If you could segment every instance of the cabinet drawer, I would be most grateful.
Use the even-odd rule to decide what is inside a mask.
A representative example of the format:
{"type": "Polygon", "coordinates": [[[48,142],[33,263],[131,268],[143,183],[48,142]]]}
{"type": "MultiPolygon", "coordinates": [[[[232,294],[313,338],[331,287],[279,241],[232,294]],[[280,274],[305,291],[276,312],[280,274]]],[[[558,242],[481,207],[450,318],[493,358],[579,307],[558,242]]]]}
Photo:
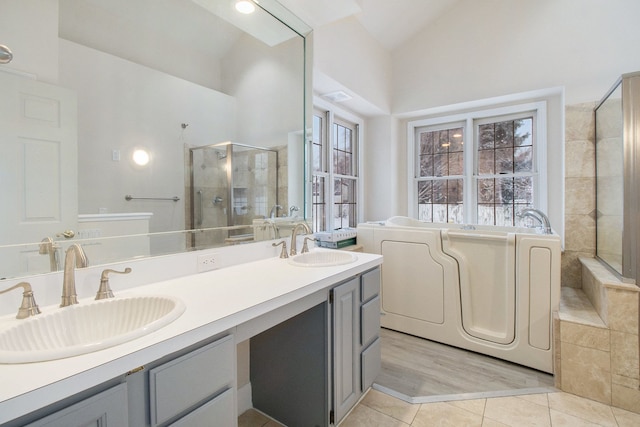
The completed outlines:
{"type": "Polygon", "coordinates": [[[158,425],[216,394],[223,389],[232,386],[235,367],[235,355],[232,336],[228,336],[151,370],[149,374],[150,396],[150,418],[152,427],[158,425]]]}
{"type": "Polygon", "coordinates": [[[379,294],[380,286],[380,270],[381,269],[377,268],[366,273],[361,276],[361,302],[366,301],[379,294]]]}
{"type": "Polygon", "coordinates": [[[364,347],[377,338],[380,332],[380,298],[375,296],[375,298],[361,306],[361,345],[364,347]]]}
{"type": "Polygon", "coordinates": [[[233,389],[229,389],[220,395],[185,416],[174,423],[170,424],[170,427],[193,427],[212,426],[231,427],[237,425],[237,419],[233,396],[233,389]]]}
{"type": "Polygon", "coordinates": [[[361,383],[362,391],[366,390],[373,385],[374,382],[381,369],[381,346],[380,348],[381,341],[379,337],[365,350],[361,354],[361,383]]]}

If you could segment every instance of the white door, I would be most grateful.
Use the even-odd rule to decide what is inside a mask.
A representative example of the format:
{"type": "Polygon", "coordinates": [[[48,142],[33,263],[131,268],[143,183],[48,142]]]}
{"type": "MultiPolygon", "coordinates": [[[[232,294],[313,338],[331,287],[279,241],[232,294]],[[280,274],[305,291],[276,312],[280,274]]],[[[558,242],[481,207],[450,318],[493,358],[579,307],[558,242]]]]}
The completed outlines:
{"type": "Polygon", "coordinates": [[[45,237],[52,237],[66,230],[76,230],[78,213],[77,204],[77,99],[74,91],[0,71],[0,189],[2,197],[0,203],[0,245],[39,242],[45,237]]]}

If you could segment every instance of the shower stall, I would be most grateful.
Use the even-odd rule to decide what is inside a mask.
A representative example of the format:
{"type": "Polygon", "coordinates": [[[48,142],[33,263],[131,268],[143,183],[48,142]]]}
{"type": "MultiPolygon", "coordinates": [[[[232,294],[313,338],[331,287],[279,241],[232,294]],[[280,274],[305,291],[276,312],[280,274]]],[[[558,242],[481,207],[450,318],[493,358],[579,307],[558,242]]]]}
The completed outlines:
{"type": "Polygon", "coordinates": [[[208,230],[201,233],[193,233],[192,246],[196,247],[207,246],[214,244],[232,244],[253,239],[252,223],[254,218],[267,218],[272,207],[278,204],[278,150],[229,142],[189,148],[189,187],[186,192],[190,200],[187,206],[187,226],[193,230],[208,230]],[[225,229],[208,229],[226,227],[225,229]]]}

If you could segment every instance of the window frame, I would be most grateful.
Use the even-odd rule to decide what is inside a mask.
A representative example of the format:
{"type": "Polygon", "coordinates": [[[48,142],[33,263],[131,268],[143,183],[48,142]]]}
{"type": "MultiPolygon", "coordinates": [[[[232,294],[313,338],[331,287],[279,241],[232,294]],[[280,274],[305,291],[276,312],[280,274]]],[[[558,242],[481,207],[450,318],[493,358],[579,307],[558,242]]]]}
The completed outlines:
{"type": "MultiPolygon", "coordinates": [[[[313,135],[310,139],[309,166],[312,187],[316,176],[324,177],[325,181],[324,189],[325,207],[325,220],[326,230],[314,230],[314,232],[323,231],[331,231],[335,229],[334,215],[335,211],[334,194],[334,179],[340,178],[354,179],[356,191],[355,204],[356,224],[362,221],[363,213],[363,183],[362,174],[363,166],[362,161],[363,119],[318,98],[314,98],[313,116],[319,116],[323,118],[322,133],[325,139],[322,151],[324,170],[315,172],[313,162],[313,135]],[[336,174],[334,170],[333,153],[334,136],[333,127],[334,123],[351,128],[353,133],[353,155],[357,158],[353,161],[354,175],[346,175],[336,174]]],[[[312,205],[312,221],[314,228],[317,222],[314,216],[315,210],[312,205]]]]}
{"type": "MultiPolygon", "coordinates": [[[[472,141],[472,144],[465,144],[463,155],[464,160],[463,181],[463,223],[472,224],[477,224],[477,183],[480,176],[477,172],[478,133],[476,129],[479,122],[509,120],[530,113],[534,115],[534,131],[536,138],[534,145],[534,156],[533,173],[528,175],[534,175],[534,191],[533,206],[547,213],[548,187],[547,162],[547,101],[535,101],[505,106],[495,107],[487,106],[481,109],[477,109],[408,122],[407,166],[408,188],[408,211],[410,216],[418,218],[418,210],[419,154],[418,130],[427,127],[436,130],[440,128],[463,127],[465,141],[472,141]]],[[[510,174],[504,177],[514,176],[510,174]]]]}

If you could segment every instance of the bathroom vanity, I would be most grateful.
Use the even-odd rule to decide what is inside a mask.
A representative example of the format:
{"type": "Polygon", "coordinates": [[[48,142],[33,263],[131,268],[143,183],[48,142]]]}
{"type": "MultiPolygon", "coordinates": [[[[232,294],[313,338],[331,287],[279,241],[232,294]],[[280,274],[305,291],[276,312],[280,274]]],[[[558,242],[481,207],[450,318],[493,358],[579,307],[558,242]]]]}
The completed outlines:
{"type": "MultiPolygon", "coordinates": [[[[238,413],[237,344],[251,339],[251,380],[254,407],[289,425],[309,425],[309,414],[315,414],[311,425],[336,425],[371,385],[380,367],[379,326],[379,267],[383,259],[378,255],[358,254],[357,260],[349,264],[326,267],[299,267],[276,257],[116,292],[116,297],[143,295],[162,295],[181,298],[187,310],[177,319],[162,329],[126,343],[88,354],[44,362],[0,365],[0,426],[77,426],[97,423],[104,426],[236,426],[238,413]]],[[[0,328],[12,321],[4,316],[0,328]]],[[[43,311],[62,309],[43,306],[43,311]]]]}

